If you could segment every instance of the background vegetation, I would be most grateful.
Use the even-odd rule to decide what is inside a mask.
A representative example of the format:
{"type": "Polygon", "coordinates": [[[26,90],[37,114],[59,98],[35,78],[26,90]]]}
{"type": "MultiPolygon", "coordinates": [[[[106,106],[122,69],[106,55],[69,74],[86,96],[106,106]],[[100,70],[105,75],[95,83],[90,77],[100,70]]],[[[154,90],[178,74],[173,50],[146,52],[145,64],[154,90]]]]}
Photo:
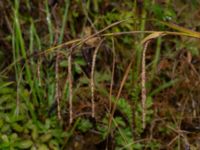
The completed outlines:
{"type": "Polygon", "coordinates": [[[61,149],[72,150],[105,150],[119,150],[126,149],[130,150],[159,149],[195,150],[200,149],[199,139],[200,123],[199,117],[200,81],[200,56],[199,52],[200,20],[199,0],[128,0],[124,1],[106,0],[46,0],[42,1],[32,0],[0,0],[0,7],[0,101],[0,149],[7,150],[26,149],[37,150],[57,150],[61,149]]]}

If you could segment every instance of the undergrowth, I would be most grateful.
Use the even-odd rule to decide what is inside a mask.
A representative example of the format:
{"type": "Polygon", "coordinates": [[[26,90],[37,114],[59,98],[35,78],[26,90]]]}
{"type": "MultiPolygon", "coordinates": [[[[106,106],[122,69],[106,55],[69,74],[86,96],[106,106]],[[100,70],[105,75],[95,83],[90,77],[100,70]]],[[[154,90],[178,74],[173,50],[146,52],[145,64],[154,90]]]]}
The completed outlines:
{"type": "MultiPolygon", "coordinates": [[[[71,0],[65,0],[54,3],[48,0],[42,1],[16,0],[12,1],[4,0],[1,5],[7,4],[8,8],[3,9],[5,15],[6,25],[10,27],[9,33],[4,33],[5,39],[1,40],[9,43],[9,52],[0,52],[0,62],[7,62],[1,64],[0,83],[0,148],[5,150],[24,149],[39,150],[78,149],[114,149],[119,150],[126,149],[130,150],[157,149],[182,149],[188,147],[198,149],[199,145],[190,141],[182,126],[187,105],[190,99],[198,98],[198,82],[193,89],[186,85],[195,83],[194,78],[199,82],[199,72],[192,60],[199,61],[199,50],[195,45],[196,39],[200,39],[200,33],[177,25],[171,22],[179,22],[177,12],[181,11],[173,6],[182,5],[177,2],[166,1],[162,3],[158,1],[133,1],[116,2],[96,0],[92,1],[71,0]],[[4,55],[10,55],[7,60],[4,55]],[[170,103],[175,104],[171,108],[170,103]],[[191,68],[192,73],[188,73],[191,68]],[[184,82],[185,78],[189,82],[184,82]],[[182,107],[176,106],[181,104],[182,107]]],[[[192,105],[192,116],[196,118],[199,112],[196,107],[192,105]]],[[[187,6],[195,10],[196,0],[187,6]]]]}

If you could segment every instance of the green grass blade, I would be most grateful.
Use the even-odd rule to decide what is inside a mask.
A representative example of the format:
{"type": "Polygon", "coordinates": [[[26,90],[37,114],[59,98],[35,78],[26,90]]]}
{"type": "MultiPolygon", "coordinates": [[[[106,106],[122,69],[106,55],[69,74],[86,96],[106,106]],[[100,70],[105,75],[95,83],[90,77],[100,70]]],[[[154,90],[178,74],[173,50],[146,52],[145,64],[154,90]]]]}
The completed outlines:
{"type": "Polygon", "coordinates": [[[174,79],[176,80],[172,80],[168,82],[163,84],[156,89],[152,91],[149,95],[149,96],[153,96],[163,90],[171,86],[172,86],[180,80],[178,79],[174,79]]]}

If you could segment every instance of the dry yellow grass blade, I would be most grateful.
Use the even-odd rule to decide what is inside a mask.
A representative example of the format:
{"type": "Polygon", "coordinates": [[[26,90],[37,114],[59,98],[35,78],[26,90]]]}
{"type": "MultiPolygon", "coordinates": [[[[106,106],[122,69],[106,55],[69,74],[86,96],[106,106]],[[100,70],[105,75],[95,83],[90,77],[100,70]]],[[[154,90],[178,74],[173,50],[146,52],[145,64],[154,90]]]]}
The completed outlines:
{"type": "Polygon", "coordinates": [[[166,35],[166,33],[161,31],[156,31],[152,33],[144,38],[141,42],[142,45],[148,41],[152,39],[158,38],[158,37],[166,35]]]}
{"type": "Polygon", "coordinates": [[[159,21],[160,23],[169,27],[180,32],[187,33],[188,35],[189,36],[197,38],[200,38],[200,32],[198,32],[185,28],[175,24],[166,22],[164,21],[159,21]]]}
{"type": "Polygon", "coordinates": [[[154,36],[150,36],[153,34],[150,35],[145,38],[147,40],[144,42],[144,46],[142,54],[142,66],[141,81],[141,93],[142,109],[142,119],[143,129],[145,128],[146,124],[146,99],[147,95],[146,97],[147,93],[146,86],[145,87],[146,83],[146,60],[145,62],[146,57],[146,53],[148,45],[150,41],[154,36]]]}

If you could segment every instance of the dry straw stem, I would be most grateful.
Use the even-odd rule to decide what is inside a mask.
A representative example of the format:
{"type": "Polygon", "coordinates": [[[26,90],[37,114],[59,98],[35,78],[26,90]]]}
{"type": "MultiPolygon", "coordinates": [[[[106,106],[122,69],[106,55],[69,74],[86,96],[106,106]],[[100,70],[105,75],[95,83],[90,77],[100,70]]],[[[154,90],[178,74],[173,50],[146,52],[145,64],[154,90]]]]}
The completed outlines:
{"type": "Polygon", "coordinates": [[[59,62],[58,64],[59,60],[59,56],[60,56],[57,52],[56,61],[55,71],[56,73],[56,92],[55,97],[57,104],[57,115],[59,120],[63,119],[61,118],[60,105],[60,97],[59,82],[59,62]]]}
{"type": "MultiPolygon", "coordinates": [[[[68,58],[68,75],[69,89],[69,123],[71,124],[73,121],[73,113],[72,108],[73,110],[72,106],[73,107],[72,103],[73,93],[73,89],[72,74],[72,66],[71,59],[71,55],[69,55],[68,58]]],[[[69,50],[72,51],[72,49],[69,50]]]]}
{"type": "Polygon", "coordinates": [[[115,45],[114,40],[112,37],[112,50],[113,56],[112,67],[112,71],[111,80],[109,94],[109,112],[111,112],[111,108],[112,98],[112,93],[114,80],[114,76],[115,64],[116,60],[115,59],[115,47],[114,43],[115,45]]]}
{"type": "Polygon", "coordinates": [[[91,91],[91,96],[92,110],[92,116],[94,119],[95,115],[95,110],[94,95],[95,86],[94,83],[94,74],[96,61],[97,53],[101,45],[104,40],[103,38],[99,43],[95,49],[93,56],[92,62],[91,75],[90,83],[91,91]]]}
{"type": "Polygon", "coordinates": [[[39,60],[37,62],[37,78],[39,82],[39,86],[43,85],[41,83],[41,74],[40,70],[42,62],[41,58],[39,56],[39,60]]]}
{"type": "Polygon", "coordinates": [[[141,42],[142,45],[144,45],[144,48],[142,54],[142,66],[141,81],[141,93],[142,109],[142,119],[143,129],[145,128],[146,124],[146,98],[147,96],[145,84],[146,84],[146,60],[145,62],[146,57],[146,53],[148,45],[151,40],[165,35],[165,33],[161,32],[155,32],[145,37],[141,42]]]}
{"type": "Polygon", "coordinates": [[[142,105],[142,119],[143,129],[145,128],[146,124],[146,96],[147,98],[146,93],[146,89],[145,85],[146,81],[146,72],[145,67],[146,69],[146,64],[145,60],[146,56],[145,57],[146,53],[147,47],[150,41],[149,39],[148,42],[147,40],[144,44],[144,47],[142,55],[142,66],[141,81],[141,87],[142,85],[141,89],[142,87],[141,91],[142,105]]]}
{"type": "Polygon", "coordinates": [[[131,58],[131,60],[126,70],[120,85],[120,87],[118,91],[116,99],[113,105],[113,108],[110,115],[108,127],[108,133],[111,129],[111,125],[113,120],[113,116],[115,112],[118,100],[119,100],[122,90],[126,81],[132,65],[134,61],[134,52],[133,55],[131,58]]]}
{"type": "Polygon", "coordinates": [[[185,145],[190,145],[188,140],[186,136],[184,135],[190,132],[182,130],[181,130],[173,127],[169,125],[167,125],[167,129],[168,128],[173,131],[175,131],[173,132],[177,134],[167,145],[167,147],[171,147],[171,145],[175,142],[177,142],[175,141],[180,139],[178,138],[182,138],[182,140],[183,140],[185,145]]]}

